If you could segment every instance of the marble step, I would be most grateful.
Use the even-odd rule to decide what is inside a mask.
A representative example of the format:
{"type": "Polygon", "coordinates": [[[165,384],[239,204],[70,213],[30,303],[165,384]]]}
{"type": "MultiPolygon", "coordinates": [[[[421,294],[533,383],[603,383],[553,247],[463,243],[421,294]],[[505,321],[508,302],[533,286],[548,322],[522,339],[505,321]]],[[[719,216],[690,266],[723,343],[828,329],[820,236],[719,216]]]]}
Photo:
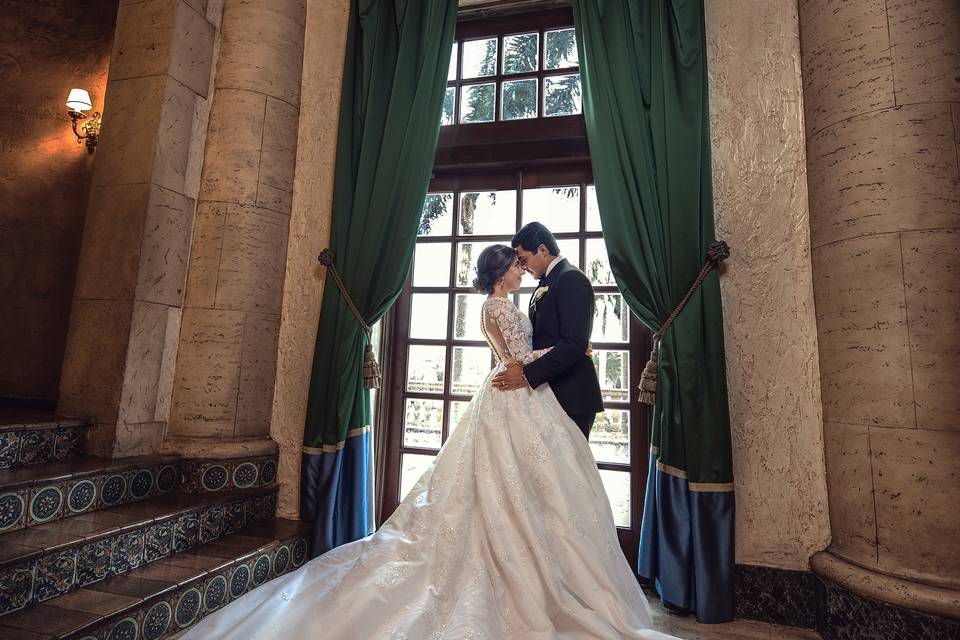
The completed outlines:
{"type": "Polygon", "coordinates": [[[111,577],[122,575],[154,562],[234,533],[246,526],[274,518],[277,486],[211,493],[190,494],[172,493],[40,525],[0,536],[0,621],[6,615],[111,577]]]}
{"type": "Polygon", "coordinates": [[[157,640],[174,636],[209,614],[274,578],[303,565],[308,557],[308,523],[274,519],[247,527],[218,541],[203,544],[188,552],[179,553],[122,575],[105,579],[1,618],[0,635],[5,640],[117,640],[129,638],[157,640]]]}
{"type": "Polygon", "coordinates": [[[0,470],[0,534],[34,526],[102,509],[139,501],[174,491],[180,480],[179,457],[158,455],[114,459],[89,457],[50,462],[40,465],[0,470]]]}
{"type": "Polygon", "coordinates": [[[46,415],[36,412],[28,412],[4,411],[0,416],[0,469],[9,469],[25,467],[55,460],[65,460],[79,456],[83,451],[87,431],[93,424],[92,420],[84,418],[46,415]]]}

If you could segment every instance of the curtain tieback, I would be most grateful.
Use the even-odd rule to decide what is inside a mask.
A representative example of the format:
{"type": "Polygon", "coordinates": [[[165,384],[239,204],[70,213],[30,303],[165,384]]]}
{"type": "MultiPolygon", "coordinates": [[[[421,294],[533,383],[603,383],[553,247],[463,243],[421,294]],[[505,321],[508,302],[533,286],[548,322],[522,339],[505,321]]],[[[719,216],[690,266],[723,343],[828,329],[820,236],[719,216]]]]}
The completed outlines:
{"type": "Polygon", "coordinates": [[[711,269],[720,266],[718,264],[730,256],[730,249],[725,241],[714,241],[708,246],[707,258],[698,276],[686,294],[667,319],[653,335],[652,349],[648,360],[641,374],[639,402],[650,405],[655,403],[657,383],[657,357],[661,338],[681,312],[689,300],[705,279],[711,269]]]}
{"type": "Polygon", "coordinates": [[[372,328],[368,325],[347,291],[345,286],[339,274],[334,265],[332,252],[328,249],[324,249],[319,255],[318,260],[332,275],[342,296],[366,335],[367,341],[364,357],[363,371],[364,387],[368,389],[379,389],[381,385],[381,373],[372,344],[372,328]]]}

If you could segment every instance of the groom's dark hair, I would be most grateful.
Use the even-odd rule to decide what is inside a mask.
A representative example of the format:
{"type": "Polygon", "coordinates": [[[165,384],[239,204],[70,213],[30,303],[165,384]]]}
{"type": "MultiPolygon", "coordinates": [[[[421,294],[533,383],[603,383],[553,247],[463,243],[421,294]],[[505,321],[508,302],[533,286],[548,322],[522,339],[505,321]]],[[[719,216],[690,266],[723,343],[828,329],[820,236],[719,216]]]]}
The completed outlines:
{"type": "Polygon", "coordinates": [[[511,242],[512,247],[522,246],[526,251],[535,252],[541,244],[545,246],[549,253],[554,256],[558,256],[560,252],[557,242],[552,233],[541,222],[531,222],[524,226],[516,233],[511,242]]]}

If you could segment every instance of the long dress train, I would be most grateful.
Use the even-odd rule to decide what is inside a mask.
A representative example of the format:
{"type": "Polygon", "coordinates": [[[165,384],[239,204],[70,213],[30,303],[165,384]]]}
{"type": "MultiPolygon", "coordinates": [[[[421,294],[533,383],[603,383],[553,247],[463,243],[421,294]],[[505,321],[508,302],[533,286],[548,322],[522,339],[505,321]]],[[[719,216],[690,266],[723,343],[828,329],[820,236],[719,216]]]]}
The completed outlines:
{"type": "Polygon", "coordinates": [[[501,363],[489,374],[435,460],[393,514],[375,534],[325,553],[297,570],[252,591],[202,621],[183,636],[184,640],[303,638],[331,640],[505,640],[668,639],[672,637],[652,630],[650,609],[619,546],[610,506],[588,443],[546,384],[535,390],[498,391],[491,386],[492,377],[502,370],[504,361],[530,361],[543,353],[532,351],[530,321],[507,299],[491,298],[484,305],[484,330],[501,363]]]}

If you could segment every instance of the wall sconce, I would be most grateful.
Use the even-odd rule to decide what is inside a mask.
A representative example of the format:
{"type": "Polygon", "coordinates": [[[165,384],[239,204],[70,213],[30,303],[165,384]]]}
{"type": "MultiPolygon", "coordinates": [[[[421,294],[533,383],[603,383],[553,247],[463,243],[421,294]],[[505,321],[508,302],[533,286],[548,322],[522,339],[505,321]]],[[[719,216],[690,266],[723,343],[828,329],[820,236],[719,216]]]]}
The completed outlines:
{"type": "Polygon", "coordinates": [[[72,128],[77,138],[78,144],[85,139],[88,152],[92,153],[96,146],[100,135],[101,125],[101,112],[94,112],[91,116],[84,113],[92,108],[92,104],[89,94],[86,90],[74,88],[70,92],[66,102],[68,109],[68,114],[72,121],[72,128]],[[82,120],[87,120],[79,125],[79,131],[77,126],[82,120]]]}

